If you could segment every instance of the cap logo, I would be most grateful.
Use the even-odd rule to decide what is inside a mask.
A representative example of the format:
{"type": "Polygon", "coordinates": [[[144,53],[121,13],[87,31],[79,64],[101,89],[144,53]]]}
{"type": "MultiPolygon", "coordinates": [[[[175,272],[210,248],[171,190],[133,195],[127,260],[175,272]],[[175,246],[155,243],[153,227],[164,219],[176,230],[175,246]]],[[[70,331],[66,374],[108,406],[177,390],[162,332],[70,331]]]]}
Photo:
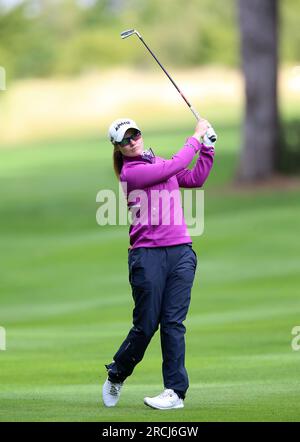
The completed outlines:
{"type": "Polygon", "coordinates": [[[115,129],[117,132],[119,128],[123,125],[131,124],[130,123],[130,121],[123,121],[116,125],[115,127],[115,129]]]}

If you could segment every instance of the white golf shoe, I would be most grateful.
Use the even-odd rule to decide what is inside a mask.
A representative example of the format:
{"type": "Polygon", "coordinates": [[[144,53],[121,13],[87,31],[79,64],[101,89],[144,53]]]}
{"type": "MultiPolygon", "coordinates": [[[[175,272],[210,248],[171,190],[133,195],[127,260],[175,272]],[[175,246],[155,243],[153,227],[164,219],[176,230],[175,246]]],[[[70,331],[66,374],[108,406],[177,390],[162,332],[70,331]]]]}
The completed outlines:
{"type": "Polygon", "coordinates": [[[104,405],[107,407],[114,407],[117,403],[120,397],[121,391],[123,384],[124,383],[114,383],[107,379],[103,385],[102,392],[102,396],[104,405]]]}
{"type": "Polygon", "coordinates": [[[155,409],[165,410],[183,408],[184,406],[183,399],[179,398],[179,396],[171,389],[165,389],[160,395],[150,398],[152,397],[145,397],[144,400],[144,404],[155,409]]]}

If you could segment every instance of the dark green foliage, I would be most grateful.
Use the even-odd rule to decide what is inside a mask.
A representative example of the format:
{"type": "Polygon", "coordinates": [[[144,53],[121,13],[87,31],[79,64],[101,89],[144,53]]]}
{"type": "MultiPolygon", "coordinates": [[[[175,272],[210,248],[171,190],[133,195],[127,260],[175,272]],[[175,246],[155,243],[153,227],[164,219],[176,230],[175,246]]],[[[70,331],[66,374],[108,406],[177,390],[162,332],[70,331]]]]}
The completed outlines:
{"type": "MultiPolygon", "coordinates": [[[[75,74],[84,70],[119,64],[138,64],[151,66],[151,59],[145,56],[144,51],[131,41],[124,43],[119,36],[120,32],[126,28],[135,27],[140,30],[152,46],[168,65],[191,66],[202,64],[225,64],[231,66],[239,66],[239,31],[236,1],[232,0],[212,2],[208,0],[191,0],[187,2],[182,0],[132,0],[126,1],[118,0],[97,0],[90,8],[81,8],[75,0],[48,1],[40,2],[40,6],[37,10],[32,0],[27,0],[19,6],[9,11],[0,10],[0,65],[5,66],[9,78],[17,77],[44,76],[63,73],[69,75],[75,74]]],[[[297,17],[299,17],[300,3],[293,0],[285,0],[281,8],[280,28],[281,32],[281,52],[282,60],[289,61],[299,60],[300,56],[299,50],[300,46],[297,17]]]]}
{"type": "Polygon", "coordinates": [[[282,139],[282,145],[284,148],[280,153],[279,163],[280,165],[279,169],[283,172],[288,173],[295,173],[300,172],[300,121],[298,117],[298,119],[294,118],[294,119],[284,122],[281,135],[282,139]]]}

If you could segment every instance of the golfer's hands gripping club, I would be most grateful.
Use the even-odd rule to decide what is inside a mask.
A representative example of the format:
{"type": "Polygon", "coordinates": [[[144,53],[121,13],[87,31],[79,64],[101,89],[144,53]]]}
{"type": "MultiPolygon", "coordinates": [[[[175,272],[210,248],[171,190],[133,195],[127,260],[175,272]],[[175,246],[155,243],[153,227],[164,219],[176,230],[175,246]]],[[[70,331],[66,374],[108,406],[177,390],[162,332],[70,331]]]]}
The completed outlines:
{"type": "Polygon", "coordinates": [[[201,138],[206,146],[214,146],[214,144],[217,138],[216,134],[214,130],[208,121],[204,119],[200,119],[197,123],[193,137],[197,138],[200,142],[201,138]]]}

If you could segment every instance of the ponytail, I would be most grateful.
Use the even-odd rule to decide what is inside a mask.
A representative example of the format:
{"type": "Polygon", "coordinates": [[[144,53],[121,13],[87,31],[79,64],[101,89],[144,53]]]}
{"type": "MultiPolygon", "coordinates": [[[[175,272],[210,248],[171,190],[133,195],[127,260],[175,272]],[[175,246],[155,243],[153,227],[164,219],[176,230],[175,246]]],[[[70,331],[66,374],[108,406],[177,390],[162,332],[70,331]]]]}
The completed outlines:
{"type": "Polygon", "coordinates": [[[116,145],[114,145],[113,158],[113,165],[115,173],[119,181],[121,171],[123,166],[123,156],[119,149],[116,145]]]}

